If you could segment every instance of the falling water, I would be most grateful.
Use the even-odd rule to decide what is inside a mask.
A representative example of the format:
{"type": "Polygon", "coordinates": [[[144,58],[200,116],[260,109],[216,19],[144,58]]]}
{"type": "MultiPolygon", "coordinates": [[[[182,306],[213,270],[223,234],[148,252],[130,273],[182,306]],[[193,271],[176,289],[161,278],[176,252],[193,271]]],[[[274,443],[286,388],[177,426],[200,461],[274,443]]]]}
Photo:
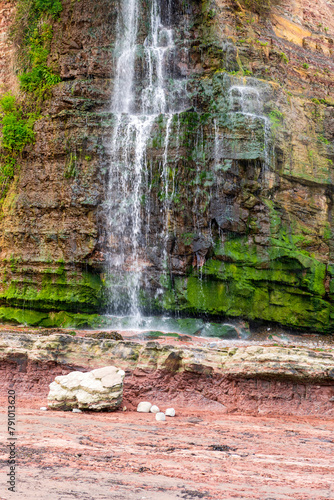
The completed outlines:
{"type": "Polygon", "coordinates": [[[247,86],[232,86],[229,91],[230,97],[230,105],[232,111],[241,113],[245,116],[247,116],[251,119],[258,119],[263,122],[264,140],[264,158],[265,174],[269,167],[270,161],[270,139],[271,127],[269,118],[263,114],[263,102],[260,97],[259,91],[253,87],[247,86]]]}
{"type": "Polygon", "coordinates": [[[115,123],[110,145],[110,156],[108,210],[108,230],[109,244],[108,261],[111,284],[110,312],[118,314],[128,314],[138,319],[140,317],[139,294],[143,270],[149,265],[145,258],[143,233],[148,221],[143,219],[143,205],[147,194],[144,180],[148,170],[147,147],[156,120],[161,114],[166,125],[164,148],[161,160],[162,169],[161,178],[164,187],[163,200],[163,234],[159,235],[163,245],[163,261],[167,262],[168,221],[169,187],[168,152],[174,114],[182,110],[182,94],[186,94],[185,82],[174,80],[172,90],[168,72],[168,57],[175,47],[173,30],[161,22],[159,0],[153,0],[149,16],[149,31],[142,46],[140,48],[138,19],[142,18],[141,0],[121,0],[121,8],[118,20],[115,53],[116,58],[112,110],[115,123]],[[144,73],[141,84],[136,84],[136,66],[144,54],[144,73]]]}

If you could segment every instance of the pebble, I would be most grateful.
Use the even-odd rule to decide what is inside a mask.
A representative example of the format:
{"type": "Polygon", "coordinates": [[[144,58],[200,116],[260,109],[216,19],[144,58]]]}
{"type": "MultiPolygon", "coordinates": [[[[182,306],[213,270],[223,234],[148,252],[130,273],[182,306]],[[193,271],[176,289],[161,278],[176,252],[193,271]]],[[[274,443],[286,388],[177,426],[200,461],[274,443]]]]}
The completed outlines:
{"type": "Polygon", "coordinates": [[[151,403],[147,402],[140,402],[137,407],[137,412],[149,413],[151,409],[152,405],[151,403]]]}
{"type": "Polygon", "coordinates": [[[161,412],[160,412],[156,414],[156,420],[159,421],[165,421],[166,419],[165,414],[161,412]]]}
{"type": "Polygon", "coordinates": [[[153,405],[150,410],[150,412],[155,413],[159,413],[160,411],[160,409],[155,405],[153,405]]]}
{"type": "Polygon", "coordinates": [[[76,413],[81,413],[83,412],[79,409],[75,408],[71,410],[73,411],[71,412],[76,413]]]}
{"type": "Polygon", "coordinates": [[[40,410],[45,411],[49,410],[48,409],[47,407],[41,407],[40,410]]]}
{"type": "Polygon", "coordinates": [[[169,408],[165,411],[165,415],[170,417],[174,417],[175,415],[175,409],[173,408],[169,408]]]}

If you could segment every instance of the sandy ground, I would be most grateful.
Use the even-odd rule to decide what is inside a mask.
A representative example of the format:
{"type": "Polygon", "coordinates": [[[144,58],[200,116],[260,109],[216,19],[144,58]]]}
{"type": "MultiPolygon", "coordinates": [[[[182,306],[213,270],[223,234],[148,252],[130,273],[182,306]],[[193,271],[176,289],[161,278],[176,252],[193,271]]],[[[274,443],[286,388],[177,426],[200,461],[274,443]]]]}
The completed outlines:
{"type": "Polygon", "coordinates": [[[154,414],[140,414],[130,411],[100,414],[40,411],[38,401],[26,402],[17,409],[17,466],[16,494],[6,490],[6,480],[8,452],[5,445],[7,441],[6,416],[2,405],[0,417],[0,499],[44,499],[48,500],[91,499],[149,500],[198,499],[305,500],[334,500],[334,421],[311,418],[273,418],[227,415],[217,410],[207,410],[192,408],[176,408],[177,416],[162,423],[156,423],[154,414]]]}

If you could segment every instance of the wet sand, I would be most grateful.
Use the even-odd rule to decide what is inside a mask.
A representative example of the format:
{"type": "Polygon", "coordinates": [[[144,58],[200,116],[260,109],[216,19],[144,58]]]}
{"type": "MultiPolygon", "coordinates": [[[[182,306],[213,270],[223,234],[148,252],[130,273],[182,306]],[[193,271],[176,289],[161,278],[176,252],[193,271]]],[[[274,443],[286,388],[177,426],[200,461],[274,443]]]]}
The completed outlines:
{"type": "MultiPolygon", "coordinates": [[[[41,411],[39,407],[43,400],[31,403],[27,400],[18,404],[17,475],[17,493],[13,494],[4,490],[7,454],[7,448],[1,444],[1,499],[46,499],[51,500],[74,499],[109,499],[140,500],[202,499],[297,500],[326,500],[334,498],[334,421],[311,418],[271,418],[224,414],[218,408],[213,411],[199,408],[176,408],[177,416],[162,423],[156,423],[154,414],[139,414],[133,410],[102,414],[41,411]]],[[[0,417],[0,443],[6,443],[5,413],[2,409],[0,417]]]]}

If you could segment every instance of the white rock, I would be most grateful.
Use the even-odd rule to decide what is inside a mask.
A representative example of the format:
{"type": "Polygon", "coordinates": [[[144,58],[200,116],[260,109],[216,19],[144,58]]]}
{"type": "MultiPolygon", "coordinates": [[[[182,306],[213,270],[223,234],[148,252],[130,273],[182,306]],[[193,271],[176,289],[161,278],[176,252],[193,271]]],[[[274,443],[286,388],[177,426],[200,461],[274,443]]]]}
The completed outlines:
{"type": "Polygon", "coordinates": [[[110,375],[115,374],[119,371],[116,367],[112,366],[108,366],[106,367],[105,367],[93,370],[91,372],[95,378],[100,379],[104,378],[106,376],[110,375]]]}
{"type": "Polygon", "coordinates": [[[103,368],[94,370],[86,373],[80,372],[72,372],[65,376],[58,376],[50,385],[50,391],[48,397],[48,406],[53,409],[58,409],[69,410],[73,409],[104,410],[112,410],[117,408],[122,403],[123,389],[123,380],[126,372],[113,366],[108,366],[103,368]]]}
{"type": "Polygon", "coordinates": [[[156,420],[159,421],[165,421],[166,419],[165,414],[161,412],[160,412],[156,414],[156,420]]]}
{"type": "Polygon", "coordinates": [[[80,387],[81,382],[85,376],[87,374],[80,372],[72,372],[65,376],[57,376],[55,379],[55,383],[59,384],[65,388],[70,390],[75,389],[80,387]]]}
{"type": "Polygon", "coordinates": [[[47,411],[47,407],[41,407],[40,410],[45,411],[47,411]]]}
{"type": "Polygon", "coordinates": [[[137,412],[140,412],[149,413],[151,409],[152,405],[151,403],[147,402],[140,402],[137,407],[137,412]]]}
{"type": "Polygon", "coordinates": [[[71,410],[73,411],[71,412],[76,413],[81,413],[83,412],[79,409],[75,408],[71,410]]]}
{"type": "Polygon", "coordinates": [[[175,415],[175,409],[173,408],[169,408],[165,411],[165,415],[170,417],[174,417],[175,415]]]}
{"type": "Polygon", "coordinates": [[[160,411],[160,409],[155,405],[153,405],[150,410],[150,412],[155,413],[159,413],[160,411]]]}

